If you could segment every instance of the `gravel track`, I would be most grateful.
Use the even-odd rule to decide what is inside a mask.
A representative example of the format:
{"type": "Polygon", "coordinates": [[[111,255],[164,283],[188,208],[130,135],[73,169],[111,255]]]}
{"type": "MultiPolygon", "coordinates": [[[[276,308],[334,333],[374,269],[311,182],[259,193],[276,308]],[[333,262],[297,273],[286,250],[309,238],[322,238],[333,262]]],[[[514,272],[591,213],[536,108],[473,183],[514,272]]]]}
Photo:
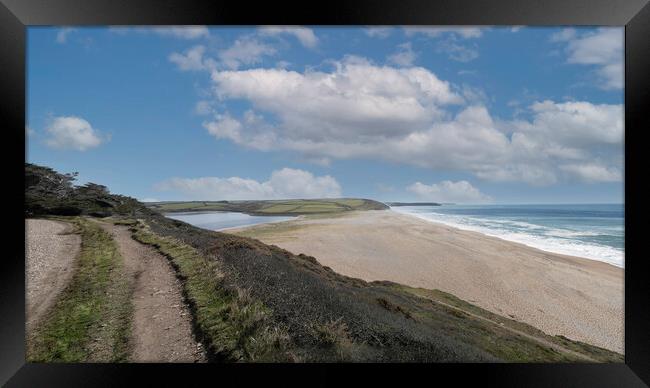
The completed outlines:
{"type": "Polygon", "coordinates": [[[81,240],[79,234],[71,234],[72,225],[64,222],[40,219],[26,219],[26,226],[26,326],[27,332],[30,332],[35,325],[43,316],[46,311],[53,305],[61,291],[65,288],[74,272],[74,262],[80,248],[81,240]]]}

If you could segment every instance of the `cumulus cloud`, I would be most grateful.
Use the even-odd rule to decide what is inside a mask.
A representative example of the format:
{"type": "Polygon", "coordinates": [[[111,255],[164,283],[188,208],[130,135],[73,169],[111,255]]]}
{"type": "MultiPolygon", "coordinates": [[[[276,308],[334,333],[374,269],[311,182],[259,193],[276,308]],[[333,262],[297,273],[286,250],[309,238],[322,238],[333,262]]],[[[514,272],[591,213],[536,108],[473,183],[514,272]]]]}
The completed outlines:
{"type": "Polygon", "coordinates": [[[209,36],[209,29],[205,26],[167,26],[165,27],[158,27],[151,29],[154,33],[165,36],[171,36],[183,39],[188,39],[188,40],[201,38],[209,36]]]}
{"type": "Polygon", "coordinates": [[[480,90],[452,85],[425,69],[417,67],[400,68],[376,65],[361,58],[349,57],[334,63],[331,71],[307,70],[303,72],[263,68],[234,71],[212,71],[212,79],[216,101],[223,102],[232,99],[245,101],[252,107],[241,116],[223,112],[204,122],[204,127],[217,139],[231,141],[242,146],[259,150],[287,150],[296,152],[305,160],[372,159],[412,165],[425,168],[468,172],[481,179],[493,181],[521,181],[536,185],[548,185],[563,179],[571,179],[582,172],[586,182],[611,181],[622,167],[623,105],[594,104],[578,101],[568,102],[540,101],[521,109],[529,119],[505,121],[493,118],[484,104],[486,99],[480,90]],[[596,173],[583,167],[595,160],[611,174],[596,173]]]}
{"type": "Polygon", "coordinates": [[[575,29],[573,28],[565,28],[555,33],[553,33],[550,37],[550,41],[553,42],[566,42],[571,40],[575,38],[577,33],[575,29]]]}
{"type": "Polygon", "coordinates": [[[258,28],[261,35],[273,36],[284,35],[291,35],[298,39],[301,44],[305,47],[310,48],[315,48],[318,44],[318,39],[314,33],[310,28],[299,26],[266,26],[258,28]]]}
{"type": "Polygon", "coordinates": [[[50,147],[58,149],[69,149],[83,151],[99,146],[104,141],[97,130],[93,128],[89,122],[79,117],[69,116],[55,117],[45,129],[48,136],[45,143],[50,147]]]}
{"type": "Polygon", "coordinates": [[[198,25],[196,26],[172,26],[150,27],[137,27],[133,28],[129,27],[115,26],[110,27],[109,31],[117,34],[124,35],[130,32],[145,34],[153,33],[162,36],[167,36],[187,40],[191,40],[209,37],[209,29],[205,26],[198,25]]]}
{"type": "Polygon", "coordinates": [[[398,51],[388,57],[388,61],[397,65],[406,67],[408,66],[412,66],[414,62],[418,55],[413,51],[411,42],[406,42],[398,46],[398,51]]]}
{"type": "Polygon", "coordinates": [[[568,164],[560,166],[561,169],[580,180],[587,183],[608,182],[618,182],[622,181],[622,172],[619,168],[603,166],[597,163],[584,163],[582,164],[568,164]]]}
{"type": "Polygon", "coordinates": [[[271,45],[261,42],[253,37],[249,36],[245,36],[235,40],[232,46],[219,52],[218,57],[223,66],[230,69],[237,69],[243,65],[252,65],[261,62],[264,56],[270,56],[276,54],[277,50],[271,45]]]}
{"type": "Polygon", "coordinates": [[[393,27],[367,27],[363,29],[363,30],[366,35],[370,37],[383,39],[386,38],[391,35],[392,31],[393,31],[393,27]]]}
{"type": "Polygon", "coordinates": [[[297,139],[304,138],[315,141],[334,139],[360,140],[369,136],[381,136],[392,137],[423,127],[435,117],[441,115],[440,106],[463,102],[462,97],[451,91],[449,83],[440,80],[434,74],[423,68],[397,68],[376,66],[357,58],[350,58],[334,64],[336,70],[328,72],[307,71],[303,73],[278,69],[255,69],[240,71],[216,71],[212,73],[215,92],[220,99],[247,99],[257,108],[274,114],[281,120],[283,130],[288,137],[295,135],[297,139]]]}
{"type": "MultiPolygon", "coordinates": [[[[244,66],[254,65],[260,63],[267,57],[277,55],[278,49],[268,42],[267,37],[285,35],[291,35],[297,38],[303,46],[313,48],[317,46],[318,39],[311,29],[304,27],[267,26],[258,28],[257,33],[241,35],[230,46],[214,52],[210,56],[206,55],[207,51],[205,45],[197,45],[182,53],[174,52],[167,58],[177,65],[180,70],[185,71],[228,69],[236,70],[244,66]]],[[[286,68],[290,66],[289,62],[281,60],[276,62],[277,68],[286,68]]],[[[166,33],[172,34],[165,28],[166,33]]]]}
{"type": "Polygon", "coordinates": [[[217,115],[214,121],[203,124],[210,134],[214,136],[218,139],[229,139],[237,143],[242,141],[241,133],[242,125],[238,120],[232,118],[229,114],[217,115]]]}
{"type": "Polygon", "coordinates": [[[404,31],[407,36],[413,37],[419,35],[423,35],[429,38],[440,38],[436,44],[436,51],[439,53],[445,53],[450,59],[460,62],[468,62],[478,58],[479,52],[476,44],[471,44],[463,43],[463,41],[474,39],[481,37],[483,32],[481,28],[477,27],[404,27],[404,31]]]}
{"type": "Polygon", "coordinates": [[[407,187],[407,191],[411,192],[418,196],[420,199],[429,201],[449,203],[481,203],[491,201],[490,197],[482,193],[468,182],[464,180],[455,182],[446,180],[441,182],[429,185],[417,182],[407,187]]]}
{"type": "Polygon", "coordinates": [[[69,27],[65,27],[59,29],[56,36],[56,42],[60,44],[63,44],[67,42],[67,36],[76,31],[76,29],[74,28],[69,27]]]}
{"type": "Polygon", "coordinates": [[[273,172],[267,181],[261,182],[251,179],[236,177],[223,178],[217,177],[187,178],[172,178],[156,185],[155,189],[161,191],[168,191],[175,192],[189,199],[212,200],[250,200],[273,199],[318,198],[326,198],[341,197],[341,188],[337,180],[328,175],[322,176],[315,176],[310,172],[298,169],[284,168],[273,172]]]}
{"type": "Polygon", "coordinates": [[[431,38],[436,37],[446,34],[450,34],[465,39],[478,38],[482,36],[482,30],[478,27],[404,27],[405,34],[408,36],[414,36],[420,34],[431,38]]]}
{"type": "Polygon", "coordinates": [[[622,144],[624,137],[623,117],[624,115],[623,106],[618,104],[593,104],[586,102],[573,102],[557,103],[547,100],[533,104],[529,107],[534,114],[533,122],[517,122],[517,128],[528,136],[540,137],[569,146],[582,147],[599,144],[622,144]]]}
{"type": "Polygon", "coordinates": [[[624,46],[624,29],[616,27],[608,27],[604,28],[600,28],[594,32],[589,32],[580,34],[574,29],[564,29],[556,33],[551,36],[551,41],[564,43],[567,56],[567,62],[571,64],[590,65],[596,67],[596,74],[598,78],[600,87],[606,89],[619,89],[623,87],[623,82],[624,70],[623,66],[624,46]]]}
{"type": "Polygon", "coordinates": [[[197,45],[187,50],[183,53],[177,53],[175,52],[169,55],[168,59],[173,63],[177,65],[180,70],[185,71],[189,71],[204,70],[210,66],[210,62],[205,60],[204,61],[205,46],[197,45]]]}
{"type": "Polygon", "coordinates": [[[203,125],[211,135],[218,139],[225,139],[246,147],[264,151],[268,151],[276,148],[280,148],[278,136],[275,132],[276,128],[266,122],[262,116],[257,114],[252,110],[249,110],[244,113],[242,118],[236,118],[227,113],[215,115],[213,121],[205,121],[203,125]]]}

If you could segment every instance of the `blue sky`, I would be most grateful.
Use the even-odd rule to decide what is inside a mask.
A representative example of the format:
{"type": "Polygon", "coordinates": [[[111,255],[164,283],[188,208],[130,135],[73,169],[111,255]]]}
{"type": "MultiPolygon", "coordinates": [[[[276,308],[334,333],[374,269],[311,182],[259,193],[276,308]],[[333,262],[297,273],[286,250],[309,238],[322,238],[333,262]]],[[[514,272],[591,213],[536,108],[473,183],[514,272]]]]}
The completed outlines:
{"type": "Polygon", "coordinates": [[[193,27],[128,28],[34,27],[28,28],[26,129],[28,160],[65,172],[78,171],[80,184],[89,181],[107,185],[111,191],[145,200],[314,198],[323,197],[363,197],[389,201],[433,201],[467,203],[623,203],[623,32],[622,28],[428,27],[333,28],[303,27],[218,28],[197,26],[193,27]]]}

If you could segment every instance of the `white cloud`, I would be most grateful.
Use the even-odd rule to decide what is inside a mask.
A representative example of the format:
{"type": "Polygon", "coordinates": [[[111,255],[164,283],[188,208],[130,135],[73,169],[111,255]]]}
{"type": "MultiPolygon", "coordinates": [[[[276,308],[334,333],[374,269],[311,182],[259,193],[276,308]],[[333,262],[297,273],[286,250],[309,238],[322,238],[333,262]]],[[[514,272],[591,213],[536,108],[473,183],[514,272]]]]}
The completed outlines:
{"type": "Polygon", "coordinates": [[[571,40],[575,38],[576,36],[576,30],[573,28],[565,28],[561,30],[552,34],[550,38],[551,43],[552,42],[566,42],[571,40]]]}
{"type": "Polygon", "coordinates": [[[481,203],[491,201],[490,197],[482,193],[468,182],[463,180],[455,182],[447,180],[435,184],[427,185],[420,182],[417,182],[407,187],[407,191],[411,192],[417,195],[420,199],[430,201],[448,203],[481,203]]]}
{"type": "Polygon", "coordinates": [[[476,27],[404,27],[404,31],[406,35],[411,37],[419,35],[423,35],[430,38],[442,38],[437,41],[437,46],[436,51],[440,53],[446,53],[451,60],[462,62],[468,62],[475,59],[480,55],[476,44],[470,45],[459,42],[481,37],[483,33],[482,28],[476,27]]]}
{"type": "MultiPolygon", "coordinates": [[[[205,122],[204,127],[216,138],[231,141],[242,146],[259,150],[285,150],[297,152],[304,160],[371,159],[407,164],[435,170],[440,169],[467,172],[487,181],[521,181],[536,185],[547,185],[569,177],[577,171],[576,167],[561,168],[565,165],[581,165],[596,160],[609,171],[620,170],[622,165],[623,117],[622,105],[593,104],[579,101],[558,103],[551,101],[540,101],[522,109],[529,113],[529,120],[495,121],[484,104],[487,98],[480,90],[448,84],[427,70],[419,67],[401,68],[375,65],[361,58],[349,57],[334,64],[330,72],[308,70],[301,72],[263,68],[235,71],[212,71],[215,96],[220,103],[232,99],[247,101],[253,108],[240,117],[224,112],[205,122]],[[450,105],[468,104],[452,115],[450,105]]],[[[591,181],[611,181],[615,174],[591,174],[591,181]]]]}
{"type": "Polygon", "coordinates": [[[468,62],[473,60],[479,57],[479,52],[475,45],[471,47],[467,45],[462,44],[458,44],[455,40],[444,40],[438,43],[437,51],[440,52],[446,53],[450,59],[460,62],[468,62]]]}
{"type": "Polygon", "coordinates": [[[242,124],[238,120],[234,119],[227,114],[225,115],[217,115],[214,121],[203,124],[210,134],[214,136],[218,139],[229,139],[237,143],[242,142],[241,133],[242,124]]]}
{"type": "Polygon", "coordinates": [[[237,69],[242,65],[252,65],[260,62],[264,56],[270,56],[276,54],[277,50],[270,45],[261,42],[252,37],[246,36],[237,39],[232,46],[218,53],[218,57],[224,67],[231,69],[237,69]]]}
{"type": "Polygon", "coordinates": [[[240,145],[259,150],[267,151],[277,147],[277,136],[275,132],[275,128],[265,122],[263,117],[256,114],[253,110],[249,110],[244,113],[242,120],[232,117],[229,113],[221,114],[216,114],[213,121],[207,121],[203,123],[204,128],[213,136],[217,139],[226,139],[240,145]]]}
{"type": "Polygon", "coordinates": [[[204,70],[210,66],[209,62],[204,61],[205,47],[201,45],[197,45],[187,50],[181,54],[175,52],[169,55],[168,59],[173,63],[177,65],[180,70],[185,71],[200,70],[204,70]]]}
{"type": "Polygon", "coordinates": [[[201,38],[209,36],[209,29],[205,26],[168,26],[164,27],[158,27],[152,28],[153,32],[159,35],[166,36],[172,36],[178,38],[190,40],[195,39],[201,38]]]}
{"type": "Polygon", "coordinates": [[[622,181],[622,172],[619,168],[600,165],[596,163],[585,163],[583,164],[572,164],[562,165],[560,168],[568,173],[586,183],[609,182],[618,182],[622,181]]]}
{"type": "Polygon", "coordinates": [[[45,143],[50,147],[58,149],[70,149],[82,151],[99,146],[104,140],[100,137],[99,132],[92,127],[89,122],[79,117],[69,116],[65,117],[55,117],[45,130],[48,135],[45,143]]]}
{"type": "Polygon", "coordinates": [[[534,112],[534,118],[532,122],[518,127],[521,132],[540,137],[569,146],[581,147],[598,144],[622,144],[624,136],[623,117],[624,113],[622,105],[601,104],[597,105],[586,102],[573,102],[557,103],[548,101],[538,102],[531,105],[530,109],[534,112]]]}
{"type": "Polygon", "coordinates": [[[130,32],[134,32],[142,34],[147,34],[151,33],[163,36],[167,36],[181,39],[190,40],[204,38],[209,36],[209,31],[206,26],[199,25],[195,26],[166,26],[156,27],[152,26],[144,27],[135,27],[113,26],[109,27],[109,31],[120,35],[124,35],[130,32]]]}
{"type": "Polygon", "coordinates": [[[161,202],[156,198],[141,198],[143,199],[139,199],[139,201],[144,203],[151,202],[161,202]]]}
{"type": "Polygon", "coordinates": [[[392,31],[393,31],[393,27],[367,27],[363,29],[363,30],[366,35],[370,37],[383,39],[386,38],[391,35],[392,31]]]}
{"type": "Polygon", "coordinates": [[[451,34],[461,38],[469,39],[474,38],[478,38],[482,36],[482,31],[480,27],[404,27],[405,34],[408,36],[413,36],[419,34],[425,35],[429,37],[438,37],[445,34],[451,34]]]}
{"type": "Polygon", "coordinates": [[[601,28],[596,32],[583,35],[576,39],[572,39],[569,43],[568,49],[569,55],[568,59],[569,63],[588,64],[603,64],[617,62],[622,59],[623,51],[623,31],[619,28],[601,28]]]}
{"type": "Polygon", "coordinates": [[[349,58],[341,62],[334,63],[335,69],[332,73],[309,71],[302,73],[278,69],[254,69],[242,71],[216,71],[212,73],[215,92],[220,99],[241,98],[250,100],[255,107],[278,116],[288,137],[295,133],[296,137],[317,141],[322,141],[328,138],[346,139],[356,141],[368,136],[382,136],[393,137],[423,127],[435,117],[441,115],[440,106],[463,102],[462,98],[451,91],[448,83],[440,80],[434,74],[423,68],[405,68],[379,67],[357,58],[349,58]]]}
{"type": "Polygon", "coordinates": [[[460,90],[461,90],[463,97],[471,104],[485,104],[489,102],[489,98],[483,89],[466,84],[463,84],[460,90]]]}
{"type": "Polygon", "coordinates": [[[76,31],[76,29],[74,28],[69,27],[65,27],[59,29],[56,36],[56,42],[60,44],[63,44],[67,42],[67,39],[68,35],[76,31]]]}
{"type": "Polygon", "coordinates": [[[398,51],[388,57],[388,61],[400,66],[409,67],[407,66],[412,66],[414,62],[418,55],[412,50],[412,45],[409,41],[398,46],[398,51]]]}
{"type": "Polygon", "coordinates": [[[298,39],[303,46],[309,48],[315,48],[318,44],[318,39],[312,30],[309,28],[298,26],[265,26],[259,28],[260,35],[275,36],[284,34],[291,35],[298,39]]]}
{"type": "Polygon", "coordinates": [[[284,168],[273,172],[267,181],[261,182],[251,179],[236,177],[223,178],[215,177],[189,178],[173,178],[155,185],[155,190],[176,192],[188,199],[213,200],[244,200],[277,199],[308,198],[320,198],[341,197],[341,188],[337,180],[328,175],[318,177],[307,171],[298,169],[284,168]]]}
{"type": "Polygon", "coordinates": [[[598,78],[600,87],[606,89],[619,89],[623,87],[623,81],[624,71],[623,66],[624,46],[624,30],[619,27],[609,27],[605,28],[600,28],[594,32],[578,34],[575,29],[565,29],[551,36],[551,41],[558,42],[563,42],[566,44],[567,62],[571,64],[575,64],[596,66],[596,74],[598,78]]]}

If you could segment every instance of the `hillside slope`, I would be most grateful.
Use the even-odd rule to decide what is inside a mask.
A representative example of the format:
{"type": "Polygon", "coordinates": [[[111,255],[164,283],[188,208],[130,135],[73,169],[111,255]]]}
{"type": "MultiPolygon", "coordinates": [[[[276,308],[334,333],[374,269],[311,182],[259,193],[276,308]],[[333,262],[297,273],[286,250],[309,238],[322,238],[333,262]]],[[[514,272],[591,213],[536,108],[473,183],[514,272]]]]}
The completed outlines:
{"type": "Polygon", "coordinates": [[[621,355],[604,349],[558,337],[549,336],[531,326],[494,314],[440,291],[416,289],[389,282],[368,282],[340,275],[319,264],[316,258],[304,255],[295,255],[278,247],[266,245],[256,240],[197,228],[185,223],[153,215],[141,221],[155,235],[188,245],[198,251],[203,259],[218,266],[223,273],[224,287],[246,291],[271,311],[270,326],[283,328],[291,339],[287,349],[302,361],[390,361],[459,362],[463,361],[570,362],[621,361],[621,355]]]}

